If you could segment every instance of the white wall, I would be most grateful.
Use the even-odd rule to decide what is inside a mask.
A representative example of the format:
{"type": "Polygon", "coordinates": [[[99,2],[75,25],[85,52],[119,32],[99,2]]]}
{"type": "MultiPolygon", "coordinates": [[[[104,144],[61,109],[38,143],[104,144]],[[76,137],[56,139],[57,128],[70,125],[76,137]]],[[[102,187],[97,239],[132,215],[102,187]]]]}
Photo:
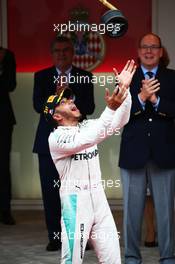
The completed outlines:
{"type": "Polygon", "coordinates": [[[175,1],[173,0],[153,0],[153,15],[152,24],[153,32],[157,34],[161,37],[162,41],[162,43],[166,48],[168,52],[170,59],[170,63],[168,67],[173,68],[175,69],[175,1]]]}
{"type": "Polygon", "coordinates": [[[7,0],[0,0],[0,46],[2,46],[6,47],[7,45],[7,0]]]}

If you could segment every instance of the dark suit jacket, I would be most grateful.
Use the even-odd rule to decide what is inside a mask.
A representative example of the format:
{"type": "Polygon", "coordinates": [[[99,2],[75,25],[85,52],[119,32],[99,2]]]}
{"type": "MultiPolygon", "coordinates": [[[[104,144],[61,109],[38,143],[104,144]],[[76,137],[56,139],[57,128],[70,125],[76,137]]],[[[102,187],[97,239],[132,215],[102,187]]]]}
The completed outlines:
{"type": "Polygon", "coordinates": [[[9,95],[9,92],[11,92],[15,89],[16,85],[16,66],[14,54],[9,50],[7,49],[3,49],[5,53],[3,58],[1,62],[0,63],[0,110],[1,118],[3,118],[3,122],[2,126],[10,126],[15,124],[16,122],[9,95]]]}
{"type": "MultiPolygon", "coordinates": [[[[55,66],[48,68],[35,73],[34,80],[34,85],[33,100],[34,108],[36,112],[40,113],[40,118],[33,149],[33,152],[43,154],[48,154],[49,152],[48,141],[48,137],[52,129],[46,121],[43,114],[43,107],[46,100],[50,95],[55,94],[56,88],[56,84],[54,84],[54,76],[58,75],[55,66]]],[[[86,115],[89,115],[93,113],[95,107],[94,100],[93,84],[87,82],[85,83],[71,83],[69,86],[75,94],[76,98],[75,103],[79,109],[83,117],[86,118],[86,115]]],[[[73,66],[71,72],[71,76],[88,76],[92,79],[92,74],[89,72],[80,69],[73,66]]]]}
{"type": "Polygon", "coordinates": [[[124,128],[122,135],[121,142],[119,160],[119,167],[127,169],[132,169],[143,168],[147,161],[151,159],[161,168],[175,168],[175,71],[173,70],[164,68],[159,66],[156,77],[160,83],[160,89],[158,93],[160,97],[160,103],[156,112],[151,105],[151,107],[147,104],[144,112],[137,97],[141,87],[141,81],[144,77],[141,68],[137,69],[131,84],[132,106],[130,119],[128,123],[124,128]]]}

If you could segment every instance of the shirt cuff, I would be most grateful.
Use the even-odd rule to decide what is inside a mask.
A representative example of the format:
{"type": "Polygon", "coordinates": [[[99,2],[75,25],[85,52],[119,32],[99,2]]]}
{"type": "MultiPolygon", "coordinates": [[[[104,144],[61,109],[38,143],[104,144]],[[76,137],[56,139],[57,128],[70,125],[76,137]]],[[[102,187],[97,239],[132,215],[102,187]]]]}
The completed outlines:
{"type": "Polygon", "coordinates": [[[143,110],[145,110],[145,107],[146,103],[141,100],[138,94],[138,99],[141,105],[143,110]]]}
{"type": "Polygon", "coordinates": [[[155,110],[156,112],[159,105],[160,101],[160,97],[158,95],[157,100],[158,101],[154,104],[152,104],[155,110]]]}

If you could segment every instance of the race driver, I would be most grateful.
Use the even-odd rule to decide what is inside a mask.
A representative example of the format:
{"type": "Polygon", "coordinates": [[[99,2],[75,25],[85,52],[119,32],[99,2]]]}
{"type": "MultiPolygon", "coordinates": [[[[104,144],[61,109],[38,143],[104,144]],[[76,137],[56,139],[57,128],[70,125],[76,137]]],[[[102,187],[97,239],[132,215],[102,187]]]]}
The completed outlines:
{"type": "Polygon", "coordinates": [[[62,241],[61,264],[81,264],[83,261],[84,253],[87,241],[89,239],[95,250],[99,263],[108,264],[121,264],[121,260],[119,242],[117,230],[101,182],[101,175],[97,145],[99,143],[120,128],[124,126],[129,120],[131,104],[131,96],[128,88],[136,67],[134,61],[132,60],[127,62],[120,75],[114,70],[119,82],[111,96],[107,88],[105,94],[106,108],[99,118],[94,120],[84,120],[81,124],[79,121],[81,115],[74,102],[73,95],[70,89],[61,89],[58,95],[50,96],[46,102],[44,112],[46,119],[51,121],[56,128],[49,136],[49,145],[52,158],[60,175],[61,184],[60,193],[62,208],[62,218],[61,222],[62,230],[62,241]]]}

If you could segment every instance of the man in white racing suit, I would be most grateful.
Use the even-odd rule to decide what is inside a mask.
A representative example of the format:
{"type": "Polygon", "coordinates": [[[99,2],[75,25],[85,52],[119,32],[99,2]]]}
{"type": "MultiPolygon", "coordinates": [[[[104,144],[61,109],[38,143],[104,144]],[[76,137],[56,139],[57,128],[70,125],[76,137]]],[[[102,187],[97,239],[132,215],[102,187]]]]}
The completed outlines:
{"type": "Polygon", "coordinates": [[[61,264],[78,264],[82,263],[87,240],[89,239],[95,250],[99,263],[108,264],[121,264],[121,260],[119,242],[117,230],[104,192],[101,180],[101,175],[97,145],[99,143],[125,125],[129,120],[131,104],[131,97],[128,88],[136,67],[134,61],[130,60],[125,66],[120,74],[115,70],[119,83],[110,96],[108,88],[106,90],[105,99],[107,106],[104,111],[98,119],[90,120],[85,120],[81,123],[78,121],[81,115],[74,103],[70,89],[62,89],[58,95],[50,96],[46,102],[44,112],[46,119],[51,121],[57,128],[49,135],[49,144],[51,155],[59,173],[61,182],[60,194],[62,207],[62,218],[61,222],[62,230],[62,243],[61,264]]]}

